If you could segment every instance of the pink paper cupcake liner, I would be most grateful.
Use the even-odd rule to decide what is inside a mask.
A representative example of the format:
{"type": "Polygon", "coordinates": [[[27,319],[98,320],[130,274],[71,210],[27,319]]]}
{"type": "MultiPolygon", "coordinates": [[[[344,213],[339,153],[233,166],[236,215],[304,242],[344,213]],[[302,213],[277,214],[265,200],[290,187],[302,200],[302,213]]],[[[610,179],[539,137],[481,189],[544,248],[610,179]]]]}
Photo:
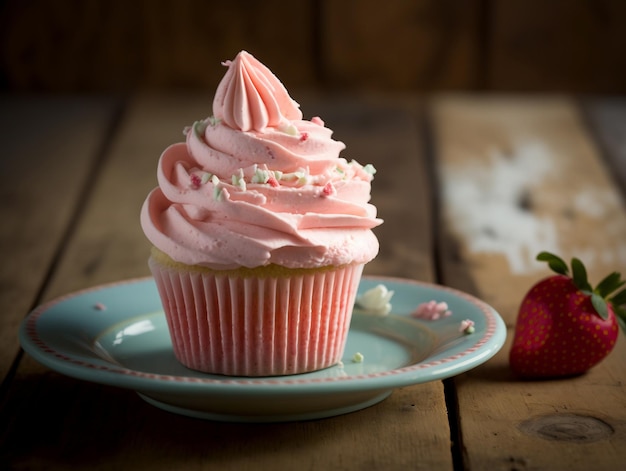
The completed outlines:
{"type": "Polygon", "coordinates": [[[286,274],[267,276],[242,276],[236,272],[223,274],[218,271],[186,270],[164,265],[151,258],[150,264],[164,308],[176,358],[188,368],[209,373],[238,376],[268,376],[297,374],[326,368],[339,362],[343,354],[357,289],[363,268],[362,263],[338,267],[307,270],[284,270],[286,274]]]}

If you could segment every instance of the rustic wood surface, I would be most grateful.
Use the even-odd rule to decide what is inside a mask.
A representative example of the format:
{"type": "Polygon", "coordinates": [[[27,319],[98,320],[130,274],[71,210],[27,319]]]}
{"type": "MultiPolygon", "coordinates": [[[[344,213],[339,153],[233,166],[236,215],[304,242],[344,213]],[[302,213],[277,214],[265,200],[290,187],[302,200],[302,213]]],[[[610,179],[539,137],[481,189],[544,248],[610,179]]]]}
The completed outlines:
{"type": "Polygon", "coordinates": [[[285,5],[282,0],[211,2],[200,0],[93,0],[89,1],[5,0],[0,8],[0,87],[6,90],[91,91],[198,89],[213,91],[222,73],[212,65],[233,57],[241,49],[249,50],[269,66],[291,88],[295,87],[424,91],[460,90],[561,91],[576,93],[626,93],[626,64],[624,57],[626,5],[622,0],[505,0],[422,0],[381,2],[377,0],[302,0],[285,5]]]}
{"type": "Polygon", "coordinates": [[[582,108],[566,97],[438,96],[426,101],[411,95],[337,95],[296,93],[308,118],[319,114],[348,146],[345,156],[377,166],[372,197],[386,223],[377,231],[381,241],[380,256],[367,266],[367,274],[398,276],[445,284],[478,296],[497,308],[509,329],[508,343],[494,358],[478,368],[454,378],[398,389],[385,401],[368,409],[328,419],[281,424],[228,424],[185,418],[152,407],[130,391],[67,378],[18,353],[17,326],[33,305],[73,291],[111,281],[147,275],[148,246],[138,224],[139,208],[148,190],[155,185],[156,160],[165,146],[182,138],[182,127],[208,114],[211,95],[143,93],[125,102],[80,96],[5,98],[1,110],[3,132],[2,193],[0,240],[3,259],[0,298],[0,366],[3,380],[0,415],[0,469],[287,469],[562,470],[615,469],[626,460],[626,341],[622,335],[613,354],[586,375],[564,380],[533,382],[516,380],[508,370],[508,353],[518,305],[525,291],[548,271],[531,260],[536,251],[546,248],[586,260],[592,279],[626,266],[626,221],[620,168],[626,127],[607,117],[626,115],[625,104],[611,99],[586,102],[582,108]]]}
{"type": "Polygon", "coordinates": [[[0,158],[0,217],[2,221],[0,251],[5,259],[0,266],[0,335],[0,374],[4,378],[18,349],[15,331],[25,313],[41,301],[40,292],[63,250],[66,236],[81,205],[86,183],[101,157],[100,152],[104,145],[115,110],[115,102],[101,99],[82,99],[74,97],[18,98],[4,95],[0,100],[0,125],[3,129],[2,142],[4,149],[0,158]]]}
{"type": "Polygon", "coordinates": [[[453,380],[460,416],[459,430],[465,466],[471,469],[586,469],[592,462],[595,469],[613,469],[622,459],[620,450],[626,439],[626,392],[623,380],[626,376],[626,340],[622,334],[611,357],[584,377],[558,381],[519,382],[508,370],[508,354],[520,300],[532,284],[550,272],[532,258],[545,247],[567,258],[578,256],[586,263],[590,279],[596,283],[609,272],[626,267],[626,216],[621,195],[615,186],[578,109],[571,101],[560,98],[452,98],[436,99],[432,105],[442,197],[442,282],[471,292],[496,307],[509,327],[508,342],[496,357],[486,364],[453,380]]]}

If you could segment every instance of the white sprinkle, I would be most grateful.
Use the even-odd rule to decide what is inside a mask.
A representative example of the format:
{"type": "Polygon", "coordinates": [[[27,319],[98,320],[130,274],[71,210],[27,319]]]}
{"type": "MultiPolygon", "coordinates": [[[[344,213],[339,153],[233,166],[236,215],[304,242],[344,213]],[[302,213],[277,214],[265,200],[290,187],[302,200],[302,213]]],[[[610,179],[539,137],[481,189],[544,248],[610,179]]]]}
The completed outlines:
{"type": "Polygon", "coordinates": [[[386,286],[382,284],[378,284],[378,285],[357,296],[355,302],[355,306],[366,313],[383,316],[389,314],[392,308],[390,301],[394,294],[394,290],[388,290],[386,286]]]}

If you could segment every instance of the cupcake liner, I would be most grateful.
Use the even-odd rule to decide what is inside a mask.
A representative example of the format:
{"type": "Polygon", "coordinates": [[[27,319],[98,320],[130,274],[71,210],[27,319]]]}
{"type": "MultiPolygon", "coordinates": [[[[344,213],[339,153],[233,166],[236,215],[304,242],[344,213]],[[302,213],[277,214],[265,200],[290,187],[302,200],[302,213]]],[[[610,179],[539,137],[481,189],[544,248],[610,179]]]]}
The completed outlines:
{"type": "Polygon", "coordinates": [[[151,257],[149,264],[155,279],[165,312],[176,358],[186,367],[209,373],[238,376],[267,376],[296,374],[322,369],[336,364],[342,357],[357,289],[364,264],[357,264],[308,270],[284,269],[282,274],[264,276],[263,269],[257,269],[254,276],[243,276],[237,272],[186,269],[163,264],[151,257]]]}

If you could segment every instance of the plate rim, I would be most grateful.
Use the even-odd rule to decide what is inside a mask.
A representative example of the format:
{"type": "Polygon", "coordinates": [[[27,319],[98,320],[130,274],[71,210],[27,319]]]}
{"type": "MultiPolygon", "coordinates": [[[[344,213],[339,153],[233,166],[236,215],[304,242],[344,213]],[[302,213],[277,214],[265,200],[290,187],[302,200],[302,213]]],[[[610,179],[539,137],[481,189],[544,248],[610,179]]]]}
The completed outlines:
{"type": "Polygon", "coordinates": [[[475,306],[487,320],[485,330],[479,338],[475,333],[464,338],[476,339],[471,346],[456,354],[433,360],[426,359],[421,362],[380,372],[355,375],[312,378],[303,379],[299,375],[275,377],[219,377],[215,375],[206,378],[200,377],[165,375],[134,370],[105,360],[93,354],[106,365],[88,362],[57,351],[40,338],[37,329],[37,321],[54,307],[66,301],[95,292],[154,281],[151,276],[132,278],[93,286],[57,297],[38,306],[29,313],[20,325],[19,336],[22,348],[37,361],[58,372],[78,379],[130,389],[140,392],[156,391],[160,392],[215,393],[241,394],[288,393],[343,392],[379,389],[383,390],[448,378],[470,370],[492,358],[502,347],[506,339],[506,327],[500,315],[492,306],[472,295],[448,286],[406,278],[387,276],[365,275],[361,280],[402,284],[443,291],[475,306]],[[465,357],[469,360],[460,365],[453,363],[465,357]]]}

